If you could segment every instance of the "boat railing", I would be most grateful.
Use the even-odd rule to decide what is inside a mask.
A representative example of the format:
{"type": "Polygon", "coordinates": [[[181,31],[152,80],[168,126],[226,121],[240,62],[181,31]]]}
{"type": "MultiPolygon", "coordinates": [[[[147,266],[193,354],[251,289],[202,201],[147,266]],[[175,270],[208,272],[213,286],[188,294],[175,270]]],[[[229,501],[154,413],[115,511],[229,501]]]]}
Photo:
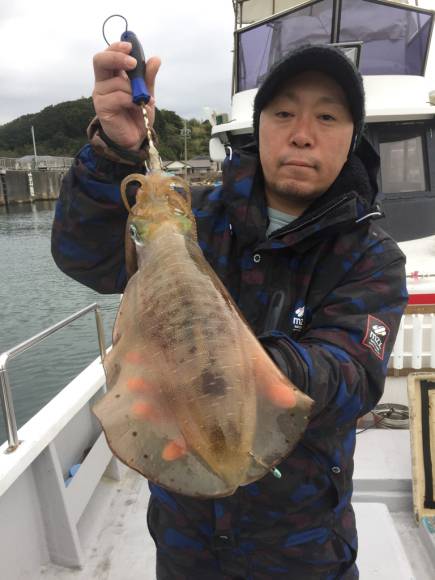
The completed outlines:
{"type": "Polygon", "coordinates": [[[424,306],[417,305],[407,306],[405,314],[402,319],[398,332],[395,343],[389,362],[389,376],[407,376],[410,372],[435,370],[435,305],[429,305],[424,306]]]}
{"type": "Polygon", "coordinates": [[[93,303],[28,339],[5,352],[0,355],[0,386],[1,384],[0,397],[3,411],[9,446],[6,452],[9,453],[17,449],[20,443],[18,436],[16,417],[14,409],[12,393],[8,376],[7,365],[8,361],[23,353],[49,336],[61,329],[69,325],[74,321],[94,310],[96,323],[98,340],[101,359],[103,362],[106,350],[104,332],[100,308],[97,303],[93,303]]]}

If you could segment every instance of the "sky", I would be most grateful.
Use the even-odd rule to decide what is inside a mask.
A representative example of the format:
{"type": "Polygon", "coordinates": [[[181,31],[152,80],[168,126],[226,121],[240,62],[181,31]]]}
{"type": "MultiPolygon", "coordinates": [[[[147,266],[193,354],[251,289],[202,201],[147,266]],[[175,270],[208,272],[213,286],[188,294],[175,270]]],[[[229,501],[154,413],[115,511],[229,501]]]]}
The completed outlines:
{"type": "MultiPolygon", "coordinates": [[[[102,35],[102,24],[110,14],[122,14],[128,20],[128,26],[141,40],[146,57],[157,54],[163,62],[156,83],[156,103],[159,108],[172,110],[186,118],[207,119],[211,110],[221,113],[230,111],[234,15],[231,0],[133,0],[129,2],[117,0],[13,0],[0,0],[0,124],[6,123],[22,115],[37,112],[50,105],[91,95],[93,87],[93,55],[105,49],[106,45],[102,35]]],[[[126,27],[121,19],[117,18],[107,23],[106,34],[109,41],[117,40],[126,27]]]]}

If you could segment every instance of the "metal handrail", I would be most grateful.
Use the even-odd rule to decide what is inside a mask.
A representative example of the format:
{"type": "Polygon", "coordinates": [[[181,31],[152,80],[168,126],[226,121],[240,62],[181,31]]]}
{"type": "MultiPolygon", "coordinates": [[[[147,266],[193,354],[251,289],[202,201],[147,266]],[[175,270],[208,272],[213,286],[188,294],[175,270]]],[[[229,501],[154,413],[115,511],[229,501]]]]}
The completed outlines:
{"type": "Polygon", "coordinates": [[[106,350],[104,332],[101,315],[100,308],[97,303],[93,303],[65,319],[48,328],[0,355],[0,383],[1,387],[0,396],[8,437],[9,446],[6,452],[9,453],[17,449],[20,443],[18,436],[17,427],[12,395],[6,366],[8,361],[23,353],[58,330],[63,328],[82,316],[93,310],[95,311],[95,315],[101,361],[104,360],[106,350]]]}

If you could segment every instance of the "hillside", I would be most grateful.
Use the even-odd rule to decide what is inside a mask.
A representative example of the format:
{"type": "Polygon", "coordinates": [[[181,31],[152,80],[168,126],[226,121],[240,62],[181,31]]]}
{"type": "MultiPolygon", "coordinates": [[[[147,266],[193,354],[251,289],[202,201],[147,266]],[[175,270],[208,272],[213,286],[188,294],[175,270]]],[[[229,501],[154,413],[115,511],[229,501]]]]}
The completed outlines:
{"type": "MultiPolygon", "coordinates": [[[[6,124],[0,126],[0,157],[19,157],[33,154],[33,146],[31,132],[31,128],[33,124],[37,145],[37,155],[74,156],[86,142],[86,127],[95,114],[91,98],[82,98],[77,100],[64,102],[56,105],[45,107],[40,113],[24,115],[6,124]]],[[[156,111],[155,129],[159,137],[159,151],[163,160],[178,160],[184,158],[184,139],[180,133],[183,126],[183,119],[174,112],[162,109],[156,111]]],[[[202,122],[191,118],[188,122],[188,127],[191,131],[191,136],[188,142],[188,158],[200,155],[208,155],[208,144],[211,127],[208,121],[202,122]]]]}

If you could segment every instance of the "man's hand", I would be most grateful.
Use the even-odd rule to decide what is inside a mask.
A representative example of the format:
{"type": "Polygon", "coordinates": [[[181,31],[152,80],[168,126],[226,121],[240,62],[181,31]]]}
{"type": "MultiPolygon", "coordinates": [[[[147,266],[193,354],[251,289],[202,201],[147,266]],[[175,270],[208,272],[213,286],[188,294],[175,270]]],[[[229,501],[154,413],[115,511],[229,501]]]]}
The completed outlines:
{"type": "MultiPolygon", "coordinates": [[[[96,113],[107,136],[123,148],[138,150],[145,136],[145,130],[142,109],[132,101],[130,81],[126,71],[133,70],[136,65],[136,59],[128,55],[132,47],[130,42],[116,42],[109,46],[106,50],[95,55],[93,60],[95,79],[95,84],[92,96],[96,113]]],[[[161,63],[159,57],[151,57],[146,64],[146,72],[145,81],[149,91],[152,96],[147,106],[148,117],[151,128],[154,122],[155,110],[154,88],[155,79],[161,63]]]]}

